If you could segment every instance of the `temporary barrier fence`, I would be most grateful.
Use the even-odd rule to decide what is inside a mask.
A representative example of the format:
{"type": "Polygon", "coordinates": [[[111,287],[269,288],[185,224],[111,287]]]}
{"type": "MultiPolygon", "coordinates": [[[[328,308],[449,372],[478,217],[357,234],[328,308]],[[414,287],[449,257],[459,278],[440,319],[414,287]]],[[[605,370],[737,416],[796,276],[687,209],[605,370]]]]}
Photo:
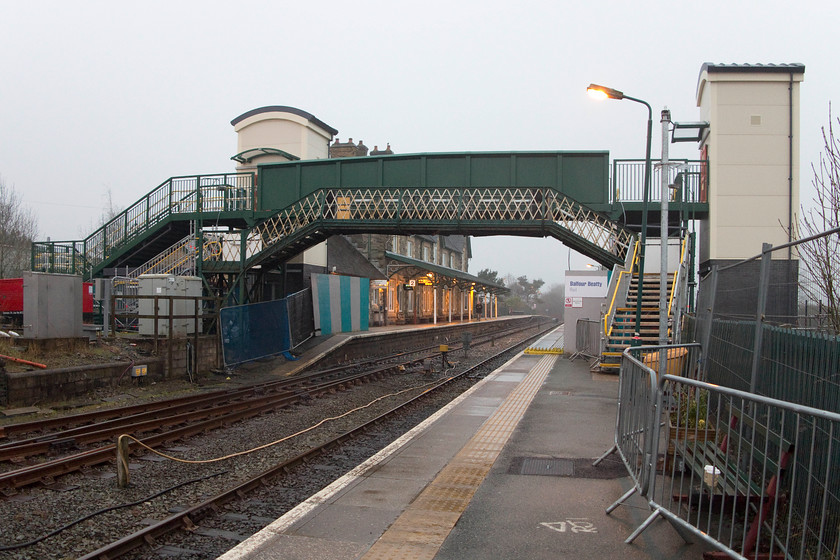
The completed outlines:
{"type": "Polygon", "coordinates": [[[365,331],[369,330],[370,308],[370,279],[352,276],[332,274],[313,274],[311,276],[312,299],[315,329],[323,336],[344,332],[365,331]]]}
{"type": "Polygon", "coordinates": [[[619,385],[618,406],[614,445],[592,464],[596,466],[612,453],[618,453],[633,481],[633,487],[624,495],[607,509],[608,514],[625,500],[637,492],[643,496],[647,494],[650,477],[650,471],[653,466],[652,455],[653,443],[650,428],[655,410],[656,394],[656,373],[634,358],[628,357],[627,364],[622,363],[619,385]]]}
{"type": "Polygon", "coordinates": [[[570,360],[580,357],[593,358],[597,357],[601,351],[601,322],[596,320],[584,319],[578,319],[575,326],[575,352],[570,356],[570,360]]]}
{"type": "Polygon", "coordinates": [[[659,516],[669,521],[687,541],[692,535],[713,545],[730,558],[837,558],[840,521],[840,470],[834,444],[840,434],[840,414],[717,385],[690,378],[697,371],[691,358],[683,362],[681,375],[663,375],[655,386],[652,398],[633,398],[649,390],[636,387],[644,380],[655,380],[655,373],[639,355],[657,355],[660,349],[672,350],[674,346],[629,349],[624,353],[620,375],[619,409],[615,443],[636,486],[608,509],[608,513],[637,491],[648,500],[652,513],[625,542],[631,543],[659,516]],[[641,417],[647,419],[647,426],[638,421],[641,417]]]}
{"type": "Polygon", "coordinates": [[[220,316],[221,326],[222,348],[225,366],[231,366],[271,356],[282,354],[289,360],[296,359],[290,351],[313,335],[311,323],[307,323],[305,316],[311,317],[311,307],[306,308],[308,289],[291,295],[283,299],[266,302],[223,308],[220,316]]]}
{"type": "MultiPolygon", "coordinates": [[[[657,374],[654,369],[658,363],[660,347],[647,346],[628,349],[624,353],[620,372],[618,406],[614,445],[592,464],[596,467],[601,461],[614,452],[618,453],[634,481],[634,486],[607,509],[608,514],[628,498],[637,492],[646,495],[656,457],[654,452],[657,446],[654,433],[650,428],[656,421],[655,413],[658,400],[657,383],[657,374]]],[[[699,344],[688,344],[671,347],[666,363],[670,372],[677,363],[681,369],[680,373],[687,373],[696,365],[699,352],[699,344]]]]}
{"type": "Polygon", "coordinates": [[[290,334],[290,344],[292,349],[297,347],[314,336],[315,329],[314,324],[312,294],[311,290],[307,288],[298,292],[291,294],[286,297],[290,334]]]}

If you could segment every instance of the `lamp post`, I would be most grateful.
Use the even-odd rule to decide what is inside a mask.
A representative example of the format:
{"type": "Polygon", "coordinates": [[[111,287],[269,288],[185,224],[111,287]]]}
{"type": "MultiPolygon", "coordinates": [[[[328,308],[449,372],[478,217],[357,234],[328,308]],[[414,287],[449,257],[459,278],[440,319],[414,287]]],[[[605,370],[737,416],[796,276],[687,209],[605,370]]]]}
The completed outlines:
{"type": "Polygon", "coordinates": [[[640,99],[628,96],[618,90],[595,84],[590,84],[587,90],[592,97],[599,99],[613,99],[620,100],[624,99],[639,103],[645,106],[648,112],[644,180],[642,218],[638,273],[637,295],[635,323],[635,335],[632,345],[636,346],[641,345],[641,315],[646,241],[647,233],[648,205],[649,200],[651,165],[652,117],[652,109],[648,103],[640,99]]]}

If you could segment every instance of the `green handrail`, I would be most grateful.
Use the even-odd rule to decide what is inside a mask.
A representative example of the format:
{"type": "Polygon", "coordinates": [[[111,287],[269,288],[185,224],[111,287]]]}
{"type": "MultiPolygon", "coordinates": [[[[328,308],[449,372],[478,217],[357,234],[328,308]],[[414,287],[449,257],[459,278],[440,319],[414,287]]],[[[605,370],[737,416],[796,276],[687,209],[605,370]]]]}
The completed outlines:
{"type": "MultiPolygon", "coordinates": [[[[223,173],[210,175],[180,176],[169,178],[128,208],[117,215],[80,241],[58,241],[34,242],[32,246],[31,269],[76,274],[89,274],[92,268],[105,261],[113,250],[121,247],[144,234],[173,214],[185,213],[184,208],[197,212],[205,211],[205,201],[209,200],[207,211],[254,210],[254,177],[252,173],[223,173]],[[78,270],[75,256],[66,266],[56,266],[56,254],[66,253],[71,249],[79,254],[79,259],[84,265],[84,270],[78,270]],[[227,193],[229,189],[246,192],[244,208],[232,209],[227,193]],[[218,199],[204,196],[203,188],[224,188],[220,207],[210,209],[209,205],[218,199]],[[176,182],[191,184],[191,188],[184,191],[180,198],[174,186],[176,182]],[[182,204],[193,199],[195,204],[182,204]]],[[[238,201],[244,197],[237,196],[238,201]]]]}

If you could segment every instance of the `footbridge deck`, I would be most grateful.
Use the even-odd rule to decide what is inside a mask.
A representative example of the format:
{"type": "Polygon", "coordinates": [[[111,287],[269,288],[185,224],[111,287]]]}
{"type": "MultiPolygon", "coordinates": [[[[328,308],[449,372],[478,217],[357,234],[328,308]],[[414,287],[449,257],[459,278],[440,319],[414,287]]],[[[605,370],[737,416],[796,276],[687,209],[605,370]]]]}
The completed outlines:
{"type": "Polygon", "coordinates": [[[552,236],[606,266],[624,261],[635,233],[607,215],[612,207],[608,152],[590,152],[480,152],[398,155],[287,162],[260,166],[257,179],[249,173],[206,175],[170,178],[82,241],[33,242],[32,270],[78,274],[88,278],[102,276],[107,269],[124,268],[166,273],[162,263],[192,259],[198,272],[242,274],[256,265],[273,266],[334,234],[368,232],[400,234],[417,233],[492,235],[552,236]]]}

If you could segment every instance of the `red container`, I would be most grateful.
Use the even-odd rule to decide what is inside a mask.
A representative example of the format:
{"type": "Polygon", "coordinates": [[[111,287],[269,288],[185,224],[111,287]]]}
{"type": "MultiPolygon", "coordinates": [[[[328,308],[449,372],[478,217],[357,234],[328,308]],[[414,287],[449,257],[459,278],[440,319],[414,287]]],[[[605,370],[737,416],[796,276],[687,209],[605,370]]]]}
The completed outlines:
{"type": "Polygon", "coordinates": [[[8,314],[13,313],[22,313],[23,309],[23,278],[14,278],[12,279],[0,279],[0,313],[8,314]]]}
{"type": "MultiPolygon", "coordinates": [[[[23,310],[23,278],[14,278],[12,279],[0,279],[0,313],[7,314],[22,314],[23,310]]],[[[90,314],[94,311],[93,299],[94,293],[94,284],[86,281],[83,285],[82,301],[83,305],[83,313],[90,314]]]]}
{"type": "Polygon", "coordinates": [[[83,314],[92,314],[94,305],[93,306],[94,298],[94,283],[90,282],[83,282],[83,314]]]}

